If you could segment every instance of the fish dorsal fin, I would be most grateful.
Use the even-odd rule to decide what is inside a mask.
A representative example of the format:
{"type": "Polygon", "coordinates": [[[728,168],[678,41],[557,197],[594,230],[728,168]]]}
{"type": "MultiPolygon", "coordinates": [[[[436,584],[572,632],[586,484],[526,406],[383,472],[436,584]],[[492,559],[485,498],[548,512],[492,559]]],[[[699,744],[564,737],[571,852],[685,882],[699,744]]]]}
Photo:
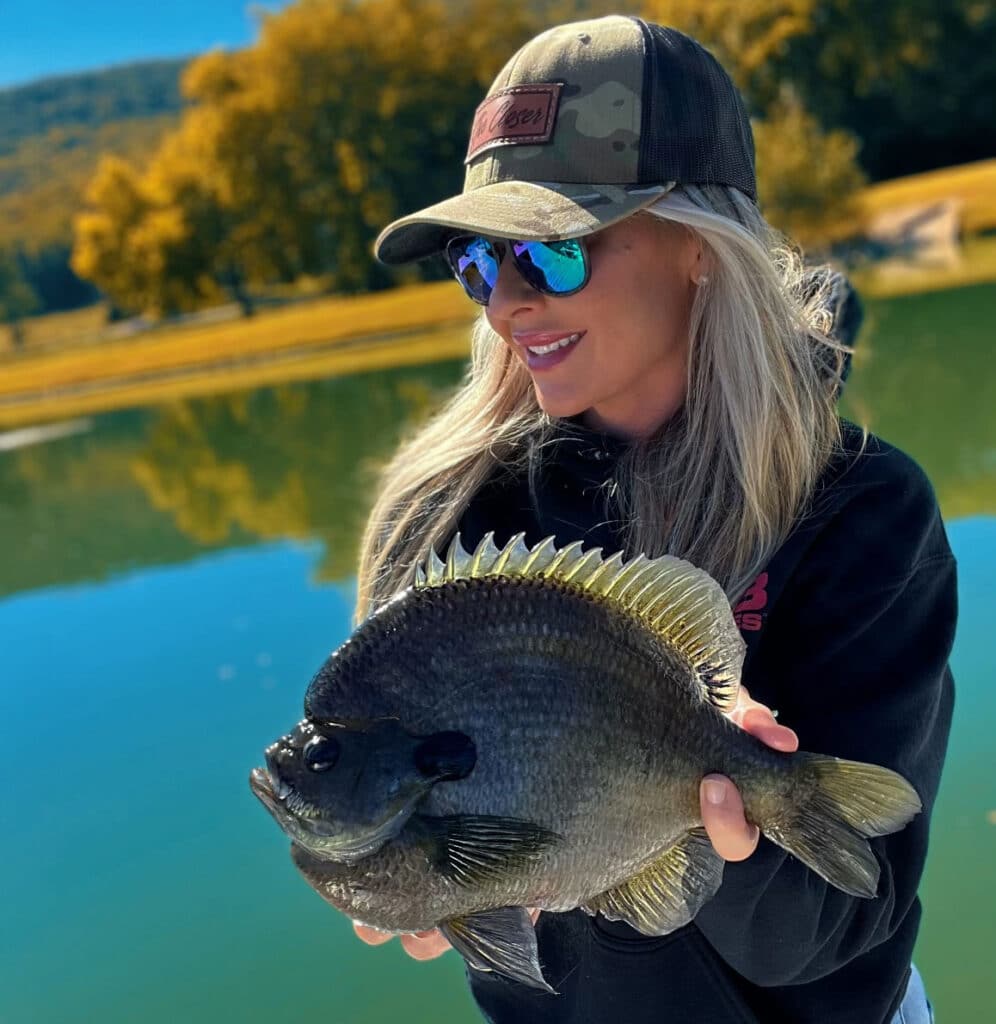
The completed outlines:
{"type": "Polygon", "coordinates": [[[642,554],[626,562],[621,552],[606,558],[599,547],[584,552],[580,540],[558,549],[552,536],[529,549],[521,532],[500,549],[495,545],[492,532],[487,534],[471,554],[464,549],[457,533],[443,561],[433,550],[426,565],[417,569],[415,585],[418,589],[437,587],[456,580],[523,577],[555,580],[579,589],[639,618],[649,628],[685,659],[700,682],[704,697],[725,712],[735,706],[745,648],[724,591],[707,573],[676,557],[664,556],[650,560],[642,554]]]}

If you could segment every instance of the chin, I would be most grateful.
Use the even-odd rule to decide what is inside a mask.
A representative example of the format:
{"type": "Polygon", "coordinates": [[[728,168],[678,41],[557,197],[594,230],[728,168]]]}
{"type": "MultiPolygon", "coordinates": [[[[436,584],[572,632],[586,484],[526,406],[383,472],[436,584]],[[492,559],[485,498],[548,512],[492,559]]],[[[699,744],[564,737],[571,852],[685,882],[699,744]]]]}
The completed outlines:
{"type": "Polygon", "coordinates": [[[550,417],[564,419],[576,416],[587,410],[591,403],[587,402],[576,396],[551,394],[542,392],[539,388],[534,387],[534,391],[537,402],[541,409],[550,417]]]}

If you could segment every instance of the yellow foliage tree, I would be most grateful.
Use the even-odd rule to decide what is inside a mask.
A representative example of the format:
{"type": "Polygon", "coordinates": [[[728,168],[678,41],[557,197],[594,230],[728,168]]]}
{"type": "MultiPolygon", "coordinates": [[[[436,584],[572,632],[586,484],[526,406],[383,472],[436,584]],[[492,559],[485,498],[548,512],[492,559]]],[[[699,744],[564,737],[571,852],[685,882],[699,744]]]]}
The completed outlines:
{"type": "Polygon", "coordinates": [[[149,301],[152,283],[145,265],[133,258],[132,239],[152,207],[152,202],[143,189],[140,174],[130,163],[118,157],[108,156],[100,160],[95,174],[85,191],[85,203],[91,208],[75,217],[76,238],[71,264],[78,276],[91,280],[122,305],[141,310],[149,301]]]}
{"type": "Polygon", "coordinates": [[[861,229],[856,195],[866,181],[856,161],[858,142],[850,133],[839,131],[824,132],[816,120],[790,91],[786,91],[761,120],[754,122],[760,203],[768,221],[808,248],[816,248],[851,237],[861,229]]]}
{"type": "Polygon", "coordinates": [[[257,46],[230,56],[214,54],[190,66],[182,86],[187,97],[213,111],[217,121],[213,149],[226,203],[236,210],[252,210],[256,236],[242,245],[281,253],[283,274],[328,273],[339,290],[359,290],[388,283],[392,278],[371,258],[371,243],[380,227],[394,216],[460,188],[462,150],[484,78],[491,78],[503,57],[533,30],[524,2],[502,7],[476,0],[455,14],[432,0],[301,0],[278,13],[264,16],[257,46]]]}
{"type": "Polygon", "coordinates": [[[248,285],[321,274],[339,291],[366,290],[398,279],[372,258],[372,241],[381,226],[395,216],[460,189],[466,134],[482,89],[511,51],[540,27],[525,0],[506,5],[476,0],[453,9],[435,0],[301,0],[278,13],[262,14],[259,43],[237,53],[211,52],[189,65],[181,86],[191,104],[178,131],[165,140],[142,175],[129,170],[123,193],[135,200],[126,210],[113,192],[126,172],[117,164],[101,169],[87,194],[91,209],[77,221],[76,270],[131,307],[171,311],[211,300],[228,290],[249,312],[248,285]]]}

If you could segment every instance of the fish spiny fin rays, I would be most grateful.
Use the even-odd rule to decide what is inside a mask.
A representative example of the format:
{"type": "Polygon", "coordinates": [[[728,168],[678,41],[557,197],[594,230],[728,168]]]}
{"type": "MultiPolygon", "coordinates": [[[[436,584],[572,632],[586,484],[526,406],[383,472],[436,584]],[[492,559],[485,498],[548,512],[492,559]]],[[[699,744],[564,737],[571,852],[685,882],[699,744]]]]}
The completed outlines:
{"type": "Polygon", "coordinates": [[[531,987],[555,994],[543,977],[539,962],[536,934],[527,910],[523,907],[505,907],[449,920],[440,924],[440,931],[474,970],[497,973],[531,987]]]}
{"type": "Polygon", "coordinates": [[[654,862],[617,888],[601,894],[588,902],[583,908],[590,914],[600,913],[609,920],[626,922],[644,935],[664,935],[690,922],[701,907],[718,889],[722,880],[724,861],[715,851],[704,830],[697,828],[688,832],[654,862]]]}
{"type": "Polygon", "coordinates": [[[529,549],[521,532],[499,550],[490,532],[471,554],[464,550],[458,533],[449,547],[445,562],[432,550],[426,565],[416,570],[416,588],[438,587],[454,580],[521,577],[553,580],[575,587],[637,617],[687,660],[700,682],[704,696],[721,710],[730,711],[736,703],[745,648],[723,589],[706,572],[670,555],[649,560],[644,554],[625,562],[621,552],[605,558],[600,548],[584,551],[579,541],[558,549],[551,536],[529,549]]]}

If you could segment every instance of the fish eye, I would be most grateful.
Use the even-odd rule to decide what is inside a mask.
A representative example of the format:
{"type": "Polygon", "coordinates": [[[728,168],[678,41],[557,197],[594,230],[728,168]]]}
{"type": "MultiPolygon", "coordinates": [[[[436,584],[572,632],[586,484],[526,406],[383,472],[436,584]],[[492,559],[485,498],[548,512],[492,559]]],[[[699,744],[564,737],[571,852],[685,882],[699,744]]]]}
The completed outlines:
{"type": "Polygon", "coordinates": [[[335,739],[327,736],[314,736],[306,744],[303,749],[303,759],[306,766],[311,772],[324,772],[335,766],[339,756],[339,745],[335,739]]]}

